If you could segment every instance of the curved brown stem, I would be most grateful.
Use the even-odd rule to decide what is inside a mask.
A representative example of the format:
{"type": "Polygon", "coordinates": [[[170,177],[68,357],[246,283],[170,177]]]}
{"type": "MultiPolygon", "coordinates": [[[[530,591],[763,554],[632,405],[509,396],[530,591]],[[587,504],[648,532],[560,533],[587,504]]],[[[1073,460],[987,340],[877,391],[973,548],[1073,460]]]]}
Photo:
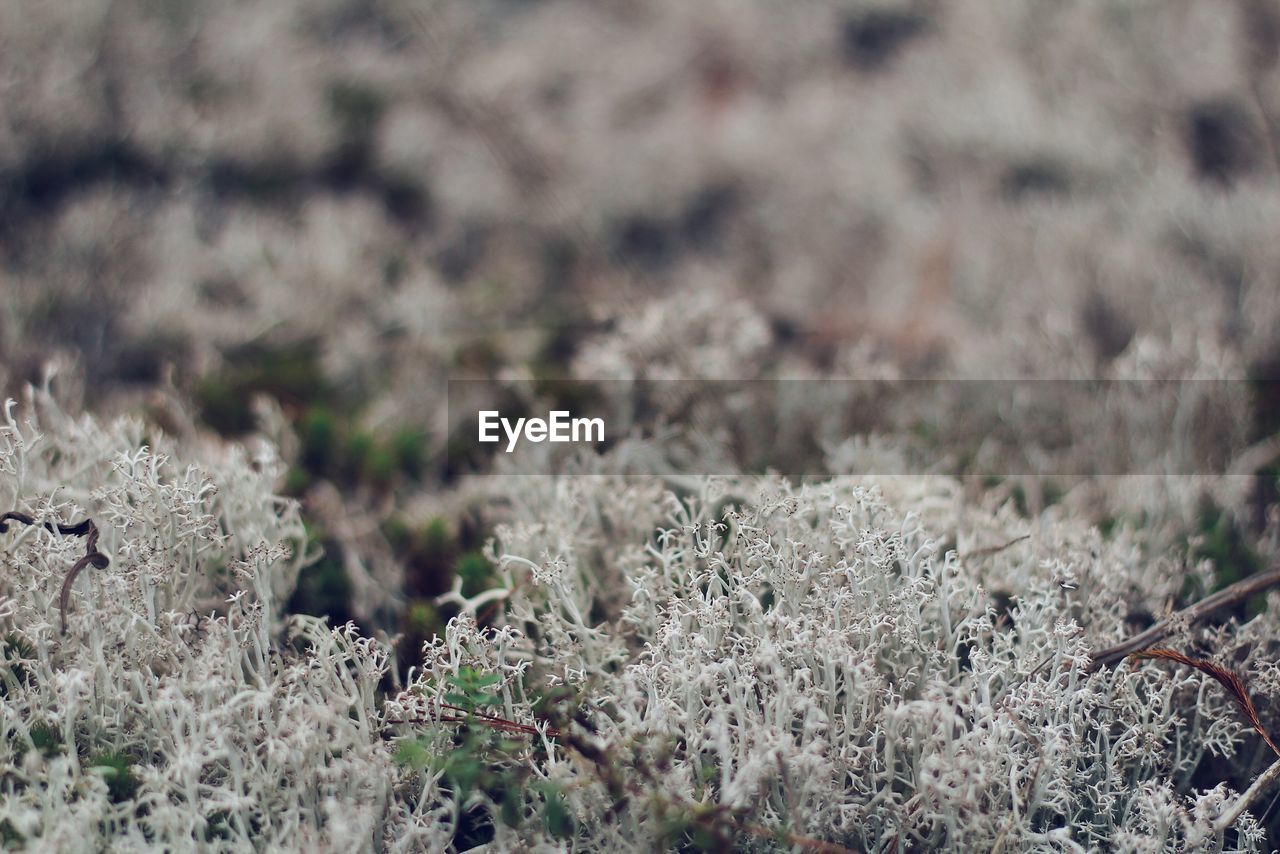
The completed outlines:
{"type": "MultiPolygon", "coordinates": [[[[87,518],[77,524],[66,524],[47,522],[40,525],[51,532],[67,536],[86,536],[86,550],[84,555],[75,562],[69,570],[62,585],[59,598],[59,609],[62,635],[66,635],[66,619],[71,588],[76,578],[85,566],[92,566],[98,569],[105,569],[110,562],[106,555],[100,552],[97,547],[100,532],[92,519],[87,518]]],[[[0,533],[6,533],[11,520],[30,526],[38,525],[33,516],[16,511],[10,511],[0,515],[0,533]]]]}
{"type": "Polygon", "coordinates": [[[95,551],[86,554],[76,561],[68,572],[60,591],[59,604],[61,623],[61,634],[66,635],[66,617],[71,589],[75,579],[82,569],[87,565],[91,565],[98,569],[102,569],[109,565],[109,560],[99,552],[95,551]]]}

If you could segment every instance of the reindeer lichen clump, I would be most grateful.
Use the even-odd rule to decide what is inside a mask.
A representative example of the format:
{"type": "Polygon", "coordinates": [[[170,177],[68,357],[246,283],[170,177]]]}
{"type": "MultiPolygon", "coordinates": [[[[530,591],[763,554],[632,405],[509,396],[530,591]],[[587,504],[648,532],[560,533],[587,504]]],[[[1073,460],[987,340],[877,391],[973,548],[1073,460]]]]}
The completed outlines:
{"type": "MultiPolygon", "coordinates": [[[[0,586],[0,832],[7,843],[35,847],[181,847],[384,850],[641,850],[685,846],[709,850],[1098,849],[1261,850],[1266,842],[1254,811],[1275,778],[1252,748],[1270,740],[1278,683],[1264,658],[1277,631],[1275,602],[1247,621],[1209,624],[1195,605],[1136,633],[1134,612],[1159,613],[1208,568],[1171,572],[1124,523],[1107,535],[1068,514],[1030,518],[972,501],[953,478],[839,476],[804,484],[777,477],[673,478],[627,475],[623,452],[584,455],[574,476],[492,478],[504,518],[488,548],[497,586],[441,597],[459,611],[401,687],[388,668],[390,646],[347,627],[284,612],[308,542],[297,504],[273,493],[284,467],[270,445],[169,439],[128,418],[105,422],[65,415],[45,393],[33,393],[21,412],[9,404],[0,423],[0,506],[6,507],[0,586]]],[[[1251,586],[1204,600],[1217,608],[1251,586]]]]}

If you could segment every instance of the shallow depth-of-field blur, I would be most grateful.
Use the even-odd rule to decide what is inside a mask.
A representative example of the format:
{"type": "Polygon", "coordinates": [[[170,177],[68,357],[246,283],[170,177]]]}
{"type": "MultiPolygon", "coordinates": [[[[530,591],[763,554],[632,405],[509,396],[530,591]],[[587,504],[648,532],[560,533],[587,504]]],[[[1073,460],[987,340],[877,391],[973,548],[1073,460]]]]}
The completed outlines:
{"type": "MultiPolygon", "coordinates": [[[[284,460],[278,493],[299,500],[308,556],[282,612],[323,616],[391,650],[384,693],[408,685],[452,617],[527,631],[539,612],[514,603],[550,573],[561,547],[583,559],[582,625],[620,627],[633,621],[663,515],[718,475],[730,481],[695,521],[726,521],[725,507],[784,499],[740,485],[771,469],[862,481],[930,533],[937,554],[992,555],[1014,535],[1031,537],[964,588],[1001,628],[1034,565],[1071,590],[1071,557],[1090,554],[1133,607],[1096,636],[1113,639],[1269,566],[1279,553],[1280,394],[1280,154],[1280,2],[1269,0],[1086,0],[1004,3],[901,0],[170,0],[0,1],[0,387],[8,398],[46,382],[67,412],[134,416],[184,446],[266,438],[284,460]],[[932,429],[920,429],[918,406],[887,404],[871,386],[845,386],[848,398],[796,408],[783,433],[754,434],[750,398],[657,400],[639,418],[657,439],[539,463],[563,479],[503,477],[504,455],[467,452],[455,440],[467,417],[448,406],[449,379],[491,380],[531,413],[620,380],[912,380],[1112,380],[1118,397],[1094,409],[1003,422],[1048,470],[1107,474],[1031,478],[962,419],[964,396],[930,401],[932,429]],[[1176,447],[1147,448],[1142,476],[1115,476],[1100,462],[1112,453],[1142,386],[1128,381],[1204,381],[1176,447]],[[597,479],[646,467],[691,468],[613,498],[597,479]],[[1056,417],[1074,419],[1071,445],[1036,444],[1056,417]],[[523,578],[510,567],[515,542],[539,569],[523,578]],[[1187,460],[1208,454],[1220,470],[1187,477],[1187,460]],[[908,468],[937,480],[882,477],[908,468]]],[[[1233,652],[1268,726],[1280,722],[1274,643],[1256,621],[1279,601],[1256,598],[1213,625],[1233,652]]],[[[1037,772],[1017,778],[1009,821],[915,832],[909,798],[896,832],[903,846],[1029,846],[1037,772]]],[[[1177,768],[1179,798],[1225,783],[1238,793],[1268,764],[1252,730],[1241,728],[1234,749],[1177,768]]],[[[653,637],[621,633],[588,681],[640,664],[653,637]]],[[[810,837],[858,844],[851,812],[776,837],[784,849],[810,837]]],[[[697,765],[726,805],[759,797],[718,765],[697,765]]],[[[716,850],[725,827],[694,823],[666,841],[716,850]]],[[[493,841],[488,831],[454,828],[451,844],[493,841]]],[[[763,845],[757,816],[732,844],[763,845]]],[[[1087,626],[1091,598],[1062,611],[1087,626]]],[[[1194,844],[1247,847],[1230,832],[1194,844]]],[[[562,642],[586,650],[599,639],[567,633],[562,642]]],[[[1232,715],[1211,679],[1198,689],[1232,715]]],[[[1037,845],[1067,845],[1051,826],[1037,845]]]]}
{"type": "MultiPolygon", "coordinates": [[[[145,407],[175,430],[210,429],[234,437],[255,428],[255,394],[281,405],[300,438],[290,490],[314,499],[318,517],[340,501],[397,527],[456,512],[441,486],[463,472],[447,470],[445,384],[449,377],[584,378],[676,377],[1267,378],[1280,366],[1280,244],[1274,237],[1280,209],[1280,12],[1269,2],[986,4],[827,2],[271,2],[248,7],[183,0],[65,4],[8,3],[1,11],[0,250],[3,254],[2,379],[11,392],[58,363],[64,390],[94,408],[145,407]]],[[[453,557],[421,556],[407,594],[436,592],[453,557]]],[[[365,544],[372,566],[384,562],[378,542],[365,544]]]]}

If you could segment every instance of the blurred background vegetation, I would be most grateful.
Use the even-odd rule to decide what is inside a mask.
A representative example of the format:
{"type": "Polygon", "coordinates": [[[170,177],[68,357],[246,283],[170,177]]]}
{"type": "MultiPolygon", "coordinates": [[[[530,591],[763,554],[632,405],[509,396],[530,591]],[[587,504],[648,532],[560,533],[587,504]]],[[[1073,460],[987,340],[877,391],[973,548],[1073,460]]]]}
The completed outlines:
{"type": "MultiPolygon", "coordinates": [[[[491,583],[483,546],[493,519],[464,481],[490,461],[449,452],[448,377],[529,378],[548,400],[573,391],[558,380],[621,377],[1214,377],[1253,381],[1251,443],[1276,435],[1280,313],[1280,6],[1272,0],[1142,0],[995,5],[906,0],[280,0],[251,4],[188,0],[10,1],[0,11],[0,382],[11,395],[59,364],[61,392],[92,408],[142,410],[168,430],[240,437],[272,423],[294,466],[281,489],[302,500],[323,558],[308,570],[290,607],[402,637],[402,667],[452,613],[436,599],[458,580],[469,595],[491,583]]],[[[1256,489],[1236,506],[1204,502],[1186,541],[1219,564],[1224,583],[1256,569],[1274,550],[1275,459],[1262,458],[1256,489]]],[[[990,483],[1027,515],[1060,501],[1062,486],[990,483]]],[[[866,411],[823,428],[837,437],[868,428],[866,411]]]]}

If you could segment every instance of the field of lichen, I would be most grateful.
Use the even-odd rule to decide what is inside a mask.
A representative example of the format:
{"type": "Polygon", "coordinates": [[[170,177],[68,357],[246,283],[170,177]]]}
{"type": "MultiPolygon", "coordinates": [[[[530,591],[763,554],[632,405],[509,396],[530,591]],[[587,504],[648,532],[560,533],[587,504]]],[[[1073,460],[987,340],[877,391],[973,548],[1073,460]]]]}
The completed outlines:
{"type": "Polygon", "coordinates": [[[1280,598],[1263,585],[1204,618],[1170,614],[1267,573],[1280,548],[1280,5],[1273,0],[1114,0],[997,4],[904,0],[276,0],[247,5],[191,0],[8,1],[0,9],[0,390],[17,402],[0,428],[0,508],[32,519],[0,530],[0,841],[36,849],[100,836],[103,847],[572,850],[1267,850],[1280,840],[1275,791],[1259,780],[1280,727],[1280,598]],[[481,452],[458,438],[472,429],[448,382],[477,380],[521,412],[584,405],[640,383],[630,437],[569,454],[481,452]],[[1098,656],[1146,630],[1192,662],[1098,656]],[[86,543],[56,528],[93,518],[107,565],[66,577],[86,543]],[[985,409],[976,394],[1007,389],[1016,403],[985,409]]]}

